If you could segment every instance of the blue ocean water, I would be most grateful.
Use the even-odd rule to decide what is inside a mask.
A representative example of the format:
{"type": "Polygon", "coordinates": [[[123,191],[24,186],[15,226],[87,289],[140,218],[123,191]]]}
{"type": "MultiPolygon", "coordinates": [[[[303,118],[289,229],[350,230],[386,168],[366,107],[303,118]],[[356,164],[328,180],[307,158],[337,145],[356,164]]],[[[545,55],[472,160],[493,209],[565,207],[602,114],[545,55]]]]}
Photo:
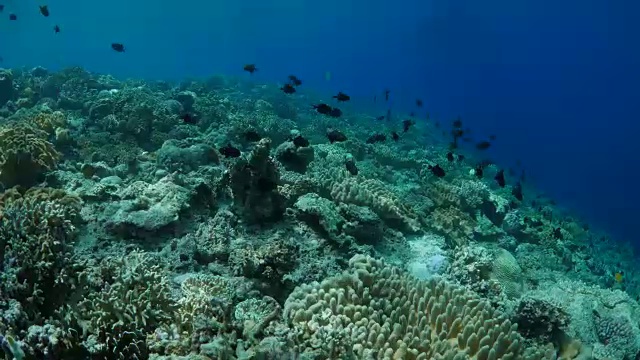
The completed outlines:
{"type": "Polygon", "coordinates": [[[260,82],[277,82],[292,72],[305,80],[306,87],[323,92],[346,91],[374,113],[384,111],[370,102],[373,95],[389,87],[395,111],[411,111],[415,97],[423,99],[431,116],[447,122],[459,115],[479,134],[495,134],[498,140],[488,154],[500,164],[522,162],[531,181],[563,206],[575,211],[620,239],[629,241],[636,237],[636,220],[640,210],[640,193],[636,185],[638,175],[637,146],[640,71],[639,24],[634,21],[640,5],[632,1],[466,1],[345,1],[327,0],[322,2],[249,0],[234,2],[173,1],[135,2],[119,0],[97,2],[72,0],[50,2],[51,16],[43,19],[34,0],[7,0],[4,16],[12,10],[20,15],[19,22],[0,21],[0,55],[3,59],[2,67],[39,66],[56,69],[74,65],[120,77],[179,80],[218,73],[243,76],[242,64],[253,62],[260,68],[252,80],[260,82]],[[111,42],[125,43],[126,53],[116,53],[108,47],[111,42]],[[51,28],[57,23],[63,31],[55,36],[51,28]]]}

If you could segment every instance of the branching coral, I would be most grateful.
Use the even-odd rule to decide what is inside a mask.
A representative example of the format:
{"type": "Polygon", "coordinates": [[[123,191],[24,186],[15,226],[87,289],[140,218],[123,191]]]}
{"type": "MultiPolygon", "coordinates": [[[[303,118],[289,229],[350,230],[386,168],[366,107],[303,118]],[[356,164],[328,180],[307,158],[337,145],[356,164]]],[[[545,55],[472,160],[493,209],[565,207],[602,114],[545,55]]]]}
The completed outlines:
{"type": "Polygon", "coordinates": [[[489,304],[466,291],[437,280],[425,281],[418,280],[395,268],[368,257],[357,255],[351,259],[349,269],[341,275],[316,283],[301,286],[292,293],[285,305],[284,316],[292,328],[291,339],[297,351],[315,354],[322,358],[431,359],[544,359],[543,354],[524,348],[521,337],[515,330],[516,326],[494,311],[489,304]]]}
{"type": "Polygon", "coordinates": [[[46,140],[47,136],[46,132],[34,128],[23,124],[12,124],[0,128],[0,181],[6,188],[18,185],[29,186],[35,184],[42,174],[55,168],[60,155],[55,149],[51,143],[46,140]]]}
{"type": "Polygon", "coordinates": [[[76,225],[80,208],[80,199],[61,190],[46,188],[33,188],[25,192],[13,188],[0,196],[0,255],[2,266],[0,293],[10,294],[21,303],[30,317],[35,318],[49,314],[64,298],[62,294],[72,286],[68,274],[71,270],[71,243],[76,233],[76,225]]]}

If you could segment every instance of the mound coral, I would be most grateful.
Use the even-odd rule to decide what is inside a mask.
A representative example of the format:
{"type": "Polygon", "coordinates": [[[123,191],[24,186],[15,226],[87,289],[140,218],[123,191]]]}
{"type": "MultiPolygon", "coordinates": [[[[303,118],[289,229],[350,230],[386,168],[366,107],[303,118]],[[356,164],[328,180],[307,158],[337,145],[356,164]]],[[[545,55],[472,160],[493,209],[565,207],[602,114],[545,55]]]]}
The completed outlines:
{"type": "Polygon", "coordinates": [[[356,255],[350,261],[348,270],[341,275],[297,288],[285,303],[284,316],[292,329],[291,339],[296,351],[315,354],[322,358],[336,358],[415,359],[542,359],[545,355],[534,349],[525,349],[521,337],[516,331],[516,326],[493,310],[489,303],[476,297],[464,289],[453,286],[439,280],[423,281],[415,279],[400,270],[366,256],[356,255]]]}
{"type": "Polygon", "coordinates": [[[0,182],[6,188],[12,187],[16,185],[30,186],[38,182],[39,177],[46,172],[55,168],[60,155],[51,143],[47,141],[47,132],[22,124],[12,124],[0,128],[0,182]]]}

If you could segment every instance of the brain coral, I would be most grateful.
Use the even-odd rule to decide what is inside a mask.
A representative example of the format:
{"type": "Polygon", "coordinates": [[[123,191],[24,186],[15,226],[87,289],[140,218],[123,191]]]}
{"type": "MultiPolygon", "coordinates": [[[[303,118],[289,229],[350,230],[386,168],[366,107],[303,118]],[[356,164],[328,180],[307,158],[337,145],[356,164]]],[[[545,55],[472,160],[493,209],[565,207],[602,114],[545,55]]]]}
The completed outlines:
{"type": "Polygon", "coordinates": [[[292,328],[291,340],[297,352],[314,353],[320,358],[407,359],[450,359],[454,360],[473,359],[541,359],[545,357],[534,349],[525,349],[521,337],[515,330],[516,326],[495,312],[487,302],[476,297],[464,289],[449,285],[440,280],[420,281],[397,269],[366,256],[356,255],[350,261],[350,268],[341,275],[327,279],[321,283],[314,283],[301,286],[294,291],[285,304],[284,316],[292,328]]]}
{"type": "Polygon", "coordinates": [[[0,182],[7,188],[16,185],[30,186],[37,182],[40,175],[47,171],[51,170],[55,167],[60,156],[51,143],[46,140],[47,133],[29,126],[20,124],[12,124],[0,128],[0,182]]]}

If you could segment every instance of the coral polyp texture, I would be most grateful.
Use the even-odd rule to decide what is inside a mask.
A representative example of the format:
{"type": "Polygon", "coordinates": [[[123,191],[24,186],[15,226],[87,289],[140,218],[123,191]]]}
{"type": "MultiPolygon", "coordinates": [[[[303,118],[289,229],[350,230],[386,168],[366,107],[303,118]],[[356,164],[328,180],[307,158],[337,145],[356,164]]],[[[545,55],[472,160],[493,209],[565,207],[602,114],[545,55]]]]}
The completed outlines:
{"type": "Polygon", "coordinates": [[[342,274],[314,284],[304,285],[295,290],[285,305],[285,317],[294,329],[291,335],[299,350],[306,352],[314,351],[323,358],[429,359],[544,359],[544,354],[527,350],[514,324],[494,311],[489,303],[480,299],[465,289],[436,280],[423,281],[413,278],[397,268],[387,266],[381,261],[364,256],[356,256],[350,260],[349,269],[342,274]]]}
{"type": "MultiPolygon", "coordinates": [[[[309,95],[304,85],[294,94],[282,94],[282,84],[258,83],[256,79],[221,76],[177,82],[125,80],[75,67],[54,72],[41,68],[0,70],[0,358],[30,360],[100,360],[399,359],[498,360],[559,359],[634,360],[640,351],[639,265],[633,247],[595,231],[525,182],[524,199],[518,197],[516,180],[507,171],[504,188],[494,181],[501,165],[485,163],[479,152],[464,145],[452,153],[436,120],[415,120],[404,133],[402,120],[379,120],[356,103],[330,102],[328,94],[309,95]],[[324,101],[331,105],[333,117],[318,111],[324,101]],[[484,178],[476,170],[483,163],[484,178]]],[[[412,116],[393,109],[398,119],[412,116]]]]}

